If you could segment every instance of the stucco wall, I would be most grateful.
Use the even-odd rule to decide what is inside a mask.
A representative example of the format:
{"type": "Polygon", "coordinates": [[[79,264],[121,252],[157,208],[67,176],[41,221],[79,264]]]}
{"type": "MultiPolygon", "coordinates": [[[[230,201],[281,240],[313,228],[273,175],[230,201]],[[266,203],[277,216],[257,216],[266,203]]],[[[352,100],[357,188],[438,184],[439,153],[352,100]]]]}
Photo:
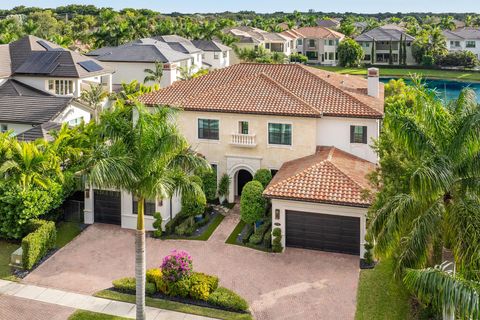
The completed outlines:
{"type": "Polygon", "coordinates": [[[214,57],[214,52],[210,51],[208,52],[204,52],[204,59],[201,61],[211,64],[213,69],[218,69],[228,67],[230,64],[230,51],[226,51],[226,55],[225,59],[223,56],[223,52],[218,52],[219,57],[216,60],[214,57]]]}
{"type": "Polygon", "coordinates": [[[278,227],[281,229],[282,239],[282,245],[285,249],[286,239],[285,235],[286,231],[286,224],[285,211],[290,210],[326,214],[346,216],[356,217],[360,218],[360,256],[363,257],[365,251],[364,247],[365,243],[366,225],[366,219],[367,209],[363,208],[344,206],[340,206],[316,203],[307,202],[272,199],[272,222],[273,228],[278,227]],[[280,219],[275,219],[275,214],[276,210],[280,210],[280,219]]]}
{"type": "Polygon", "coordinates": [[[317,120],[317,124],[316,141],[317,145],[334,146],[342,150],[367,160],[375,163],[378,161],[378,157],[371,147],[372,143],[372,139],[378,139],[379,131],[379,120],[371,119],[365,119],[333,117],[324,117],[317,120]],[[367,138],[368,144],[350,143],[350,125],[367,126],[367,138]]]}
{"type": "Polygon", "coordinates": [[[29,124],[7,123],[9,122],[0,122],[2,124],[8,125],[7,126],[7,130],[13,130],[13,135],[17,135],[26,131],[32,128],[34,126],[30,124],[29,124]]]}

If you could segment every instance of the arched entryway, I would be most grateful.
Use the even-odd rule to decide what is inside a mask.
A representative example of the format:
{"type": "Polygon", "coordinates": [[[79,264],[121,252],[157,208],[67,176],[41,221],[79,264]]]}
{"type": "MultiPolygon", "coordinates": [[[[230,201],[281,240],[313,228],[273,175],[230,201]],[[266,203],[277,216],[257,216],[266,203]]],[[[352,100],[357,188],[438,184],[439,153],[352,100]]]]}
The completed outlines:
{"type": "Polygon", "coordinates": [[[253,178],[252,174],[248,171],[244,169],[241,169],[236,173],[235,178],[235,182],[236,190],[235,195],[237,196],[241,196],[242,190],[246,183],[253,180],[253,178]]]}

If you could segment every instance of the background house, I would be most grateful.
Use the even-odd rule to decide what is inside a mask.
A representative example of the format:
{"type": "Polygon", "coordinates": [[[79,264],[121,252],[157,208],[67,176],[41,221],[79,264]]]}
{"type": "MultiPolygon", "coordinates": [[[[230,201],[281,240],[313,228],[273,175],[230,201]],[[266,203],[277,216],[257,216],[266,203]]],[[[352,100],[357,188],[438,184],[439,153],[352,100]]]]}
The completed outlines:
{"type": "Polygon", "coordinates": [[[390,48],[392,52],[392,61],[395,66],[400,64],[399,54],[400,52],[400,39],[406,43],[406,61],[407,65],[417,64],[412,54],[412,44],[415,39],[414,37],[406,33],[404,28],[394,25],[386,25],[371,30],[356,37],[355,40],[360,44],[364,51],[364,63],[383,65],[389,64],[390,48]]]}
{"type": "Polygon", "coordinates": [[[203,51],[202,58],[203,66],[207,68],[211,68],[216,69],[228,67],[230,64],[230,57],[232,50],[230,47],[224,45],[219,42],[212,40],[193,40],[192,42],[194,46],[202,50],[203,51]]]}
{"type": "Polygon", "coordinates": [[[443,31],[446,41],[447,48],[450,52],[461,51],[469,51],[475,54],[478,59],[480,59],[480,28],[462,28],[454,31],[446,30],[443,31]]]}

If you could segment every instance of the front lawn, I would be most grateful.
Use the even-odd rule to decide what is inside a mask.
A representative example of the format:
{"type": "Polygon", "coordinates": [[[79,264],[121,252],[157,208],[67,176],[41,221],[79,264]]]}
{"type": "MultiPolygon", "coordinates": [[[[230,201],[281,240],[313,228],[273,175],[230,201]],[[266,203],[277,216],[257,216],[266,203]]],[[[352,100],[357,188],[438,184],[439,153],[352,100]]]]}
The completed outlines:
{"type": "Polygon", "coordinates": [[[9,264],[10,262],[11,255],[14,251],[20,247],[19,243],[17,244],[9,242],[2,240],[0,240],[0,278],[5,279],[3,278],[8,278],[11,276],[11,272],[9,264]]]}
{"type": "MultiPolygon", "coordinates": [[[[480,81],[480,72],[468,71],[457,71],[441,70],[431,69],[397,68],[380,67],[380,76],[391,77],[408,77],[412,74],[418,74],[425,78],[454,80],[463,81],[480,81]]],[[[324,70],[342,74],[361,75],[367,75],[367,68],[350,68],[326,66],[316,66],[316,67],[324,70]]]]}
{"type": "Polygon", "coordinates": [[[61,248],[67,244],[75,238],[81,231],[81,227],[79,223],[75,222],[60,222],[57,227],[57,237],[56,246],[57,248],[61,248]]]}
{"type": "MultiPolygon", "coordinates": [[[[252,320],[252,316],[249,314],[243,314],[221,310],[212,308],[204,307],[166,300],[153,298],[146,296],[146,305],[151,307],[197,315],[219,319],[238,320],[252,320]]],[[[109,290],[102,290],[94,295],[98,297],[107,299],[131,303],[135,303],[135,295],[127,294],[109,290]]]]}
{"type": "Polygon", "coordinates": [[[72,314],[68,319],[69,320],[127,320],[128,318],[110,315],[99,313],[88,311],[82,310],[78,310],[72,314]]]}
{"type": "Polygon", "coordinates": [[[374,269],[366,270],[361,270],[357,295],[357,306],[355,320],[399,320],[414,319],[411,301],[411,296],[400,281],[393,278],[393,266],[391,261],[386,260],[379,263],[374,269]]]}

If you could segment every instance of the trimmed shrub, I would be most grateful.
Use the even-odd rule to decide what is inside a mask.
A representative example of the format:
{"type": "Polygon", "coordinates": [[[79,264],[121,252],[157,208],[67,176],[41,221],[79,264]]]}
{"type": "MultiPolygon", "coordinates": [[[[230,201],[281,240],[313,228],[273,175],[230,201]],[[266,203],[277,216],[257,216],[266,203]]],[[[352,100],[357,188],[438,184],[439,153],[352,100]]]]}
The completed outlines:
{"type": "Polygon", "coordinates": [[[208,277],[206,275],[199,273],[194,273],[190,278],[190,286],[189,293],[190,297],[194,299],[207,301],[209,296],[212,291],[210,285],[208,277]]]}
{"type": "Polygon", "coordinates": [[[247,229],[242,239],[243,244],[245,244],[249,242],[249,238],[251,237],[254,232],[254,228],[253,225],[249,224],[248,226],[247,224],[247,229]]]}
{"type": "Polygon", "coordinates": [[[200,191],[197,195],[191,194],[187,194],[183,196],[182,197],[182,211],[185,215],[190,216],[194,216],[199,215],[204,213],[206,208],[206,198],[204,193],[200,191]]]}
{"type": "Polygon", "coordinates": [[[249,243],[253,245],[258,245],[263,242],[262,241],[267,230],[269,230],[271,225],[271,221],[265,221],[264,224],[263,224],[259,227],[257,229],[251,237],[250,236],[249,243]]]}
{"type": "Polygon", "coordinates": [[[161,237],[162,233],[162,217],[160,212],[155,212],[153,216],[155,220],[153,223],[153,226],[155,229],[153,233],[154,237],[159,238],[161,237]]]}
{"type": "Polygon", "coordinates": [[[185,277],[181,279],[173,282],[166,282],[166,294],[173,296],[185,298],[189,296],[190,290],[190,279],[189,277],[185,277]]]}
{"type": "Polygon", "coordinates": [[[56,230],[55,223],[51,221],[44,221],[40,222],[40,220],[33,223],[37,226],[37,229],[26,236],[22,240],[22,246],[23,254],[22,258],[23,266],[26,270],[29,270],[52,249],[55,247],[56,239],[56,230]]]}
{"type": "Polygon", "coordinates": [[[206,282],[208,285],[210,293],[211,292],[215,291],[218,287],[219,280],[217,276],[210,275],[198,272],[194,272],[192,275],[192,277],[197,277],[202,279],[202,281],[206,282]]]}
{"type": "Polygon", "coordinates": [[[308,61],[308,57],[302,54],[298,53],[292,53],[289,58],[290,58],[290,62],[305,63],[309,62],[308,61]]]}
{"type": "Polygon", "coordinates": [[[281,242],[281,229],[279,228],[274,228],[272,234],[274,238],[273,237],[272,247],[272,251],[278,253],[282,252],[283,250],[283,248],[281,242]]]}
{"type": "Polygon", "coordinates": [[[267,188],[266,187],[270,182],[272,179],[272,175],[270,170],[266,169],[261,169],[257,170],[253,178],[253,180],[259,181],[262,184],[263,188],[267,188]]]}
{"type": "Polygon", "coordinates": [[[207,301],[211,304],[217,306],[227,309],[238,311],[247,311],[249,307],[247,302],[241,297],[232,291],[228,289],[223,287],[219,287],[213,292],[209,296],[207,301]]]}
{"type": "Polygon", "coordinates": [[[179,212],[175,217],[167,222],[165,226],[165,232],[168,234],[172,234],[177,226],[184,220],[185,216],[183,213],[184,212],[179,212]]]}
{"type": "Polygon", "coordinates": [[[185,251],[181,251],[173,250],[170,255],[165,256],[161,266],[164,281],[168,283],[169,282],[176,282],[181,279],[188,278],[191,274],[193,268],[191,256],[185,251]]]}
{"type": "Polygon", "coordinates": [[[468,68],[474,68],[480,63],[475,54],[469,51],[459,51],[455,52],[450,52],[443,56],[436,56],[435,63],[440,66],[449,67],[458,67],[460,66],[468,68]]]}
{"type": "Polygon", "coordinates": [[[272,236],[271,229],[269,229],[264,235],[263,242],[263,246],[266,248],[271,248],[272,244],[272,236]]]}
{"type": "MultiPolygon", "coordinates": [[[[121,278],[113,281],[112,283],[114,288],[119,291],[122,292],[131,294],[135,294],[136,290],[136,279],[133,277],[124,277],[126,278],[121,278]]],[[[155,284],[150,282],[146,282],[145,291],[146,295],[151,295],[155,294],[156,290],[155,284]]]]}
{"type": "Polygon", "coordinates": [[[211,202],[212,201],[214,201],[217,197],[217,176],[215,171],[214,170],[210,170],[206,172],[201,176],[203,183],[203,190],[205,194],[206,199],[211,202]]]}
{"type": "Polygon", "coordinates": [[[363,257],[366,263],[370,265],[373,264],[373,255],[371,251],[373,249],[373,245],[367,242],[364,246],[365,250],[364,257],[363,257]]]}
{"type": "Polygon", "coordinates": [[[241,218],[244,222],[248,224],[252,224],[261,219],[264,215],[267,202],[263,195],[262,196],[264,189],[262,185],[259,181],[254,180],[247,183],[243,188],[241,197],[240,206],[241,218]]]}
{"type": "Polygon", "coordinates": [[[187,218],[180,224],[175,228],[175,234],[182,236],[186,235],[187,236],[191,235],[195,230],[195,223],[194,218],[195,217],[191,216],[187,218]]]}

